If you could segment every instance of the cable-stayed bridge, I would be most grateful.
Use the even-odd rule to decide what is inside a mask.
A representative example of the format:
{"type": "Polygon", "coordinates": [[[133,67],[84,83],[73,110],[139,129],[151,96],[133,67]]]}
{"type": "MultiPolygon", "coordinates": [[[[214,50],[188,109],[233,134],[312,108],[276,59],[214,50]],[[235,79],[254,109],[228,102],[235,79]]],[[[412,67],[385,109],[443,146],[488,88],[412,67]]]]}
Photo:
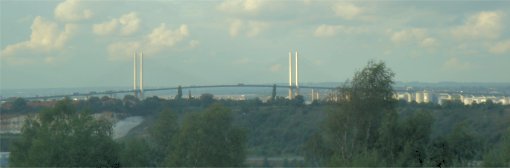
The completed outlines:
{"type": "MultiPolygon", "coordinates": [[[[137,90],[130,89],[128,90],[112,90],[95,92],[95,91],[90,92],[86,93],[77,93],[67,94],[55,95],[43,96],[25,97],[25,99],[30,100],[58,99],[66,97],[78,97],[91,96],[104,95],[123,94],[127,94],[140,92],[137,90]]],[[[181,86],[182,89],[192,89],[213,88],[272,88],[274,85],[266,84],[225,84],[223,85],[199,85],[181,86]]],[[[179,87],[165,87],[161,88],[148,88],[143,90],[143,92],[168,91],[166,90],[177,90],[179,87]]],[[[336,87],[314,86],[299,86],[300,89],[305,89],[328,90],[332,90],[336,87]]],[[[276,85],[277,88],[283,88],[287,89],[290,87],[287,85],[276,85]]]]}

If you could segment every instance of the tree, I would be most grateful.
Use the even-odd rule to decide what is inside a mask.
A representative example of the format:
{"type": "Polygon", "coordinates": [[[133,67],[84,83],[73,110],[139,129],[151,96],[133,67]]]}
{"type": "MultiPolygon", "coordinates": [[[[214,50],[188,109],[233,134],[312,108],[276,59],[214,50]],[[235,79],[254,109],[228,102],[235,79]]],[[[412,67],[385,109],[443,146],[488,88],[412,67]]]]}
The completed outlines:
{"type": "Polygon", "coordinates": [[[297,95],[293,100],[294,105],[297,106],[303,106],[305,102],[304,97],[301,95],[297,95]]]}
{"type": "MultiPolygon", "coordinates": [[[[391,145],[385,150],[391,152],[395,150],[397,144],[391,144],[391,137],[395,132],[397,119],[394,114],[390,115],[384,115],[396,112],[396,101],[393,97],[394,92],[392,88],[394,73],[382,62],[369,61],[365,68],[360,71],[356,72],[352,80],[347,82],[343,87],[339,87],[336,94],[331,96],[331,99],[337,102],[337,106],[329,113],[325,123],[324,141],[333,153],[329,154],[329,166],[363,166],[363,162],[367,166],[378,163],[381,154],[377,153],[378,148],[382,145],[391,145]],[[384,142],[378,143],[379,136],[383,133],[390,134],[382,138],[384,142]],[[385,117],[389,117],[386,122],[381,129],[381,125],[385,117]]],[[[390,153],[390,158],[396,158],[396,153],[390,153]]]]}
{"type": "Polygon", "coordinates": [[[360,71],[356,72],[352,80],[348,91],[345,96],[349,98],[346,106],[351,113],[356,124],[354,125],[359,131],[356,138],[365,148],[369,148],[373,146],[377,138],[376,133],[385,112],[396,110],[396,101],[393,97],[394,91],[392,86],[394,83],[393,79],[394,74],[391,70],[387,68],[384,62],[369,61],[366,67],[360,71]]]}
{"type": "Polygon", "coordinates": [[[499,144],[496,145],[484,155],[483,162],[483,166],[486,167],[509,167],[510,165],[510,129],[508,129],[501,139],[499,144]]]}
{"type": "Polygon", "coordinates": [[[125,95],[123,99],[122,102],[123,100],[123,105],[129,109],[134,108],[134,106],[135,106],[141,101],[138,98],[132,95],[126,95],[126,97],[125,95]]]}
{"type": "Polygon", "coordinates": [[[214,95],[213,95],[209,93],[205,93],[201,95],[200,98],[201,104],[203,107],[207,107],[208,106],[214,102],[214,95]]]}
{"type": "Polygon", "coordinates": [[[120,152],[119,157],[121,164],[121,166],[126,167],[145,167],[150,165],[151,157],[151,152],[147,143],[144,139],[138,139],[134,138],[136,139],[129,139],[125,142],[122,144],[122,148],[120,152]]]}
{"type": "Polygon", "coordinates": [[[179,100],[182,99],[183,93],[182,92],[182,88],[179,84],[178,88],[178,92],[176,96],[175,95],[175,99],[179,100]]]}
{"type": "Polygon", "coordinates": [[[432,126],[434,119],[430,113],[425,111],[418,111],[412,116],[405,120],[401,125],[399,129],[399,134],[395,134],[394,138],[399,142],[405,146],[401,151],[398,166],[407,167],[426,166],[428,159],[426,150],[429,143],[430,137],[432,130],[432,126]]]}
{"type": "Polygon", "coordinates": [[[452,166],[453,154],[450,146],[446,139],[442,137],[438,137],[433,140],[432,141],[430,146],[429,147],[428,158],[429,161],[428,166],[433,167],[450,167],[452,166]]]}
{"type": "Polygon", "coordinates": [[[314,133],[308,140],[305,144],[304,146],[305,150],[306,160],[310,166],[317,167],[327,164],[328,161],[332,151],[327,147],[321,134],[317,133],[314,133]]]}
{"type": "Polygon", "coordinates": [[[275,101],[277,93],[276,92],[276,84],[274,84],[273,87],[272,92],[271,101],[275,101]]]}
{"type": "Polygon", "coordinates": [[[470,131],[466,127],[464,123],[459,123],[461,124],[457,124],[448,138],[448,142],[450,145],[453,153],[455,154],[453,159],[455,166],[467,166],[468,162],[474,159],[478,154],[477,152],[481,150],[481,143],[475,133],[470,131]]]}
{"type": "Polygon", "coordinates": [[[379,150],[380,155],[387,165],[388,166],[394,165],[396,162],[402,149],[402,140],[400,137],[401,130],[398,122],[399,118],[398,114],[393,111],[389,111],[391,112],[386,113],[384,117],[379,130],[378,129],[379,134],[379,138],[377,142],[377,147],[379,150]]]}
{"type": "Polygon", "coordinates": [[[151,146],[151,150],[153,154],[152,159],[155,162],[150,166],[163,166],[165,160],[169,155],[171,153],[175,150],[175,140],[176,136],[179,132],[179,126],[177,122],[177,114],[173,112],[169,109],[166,109],[160,112],[156,121],[149,130],[150,136],[154,146],[151,146]]]}
{"type": "Polygon", "coordinates": [[[232,125],[233,119],[230,110],[220,105],[212,105],[204,111],[200,113],[195,113],[189,116],[185,119],[177,140],[176,150],[169,160],[169,166],[190,167],[201,167],[205,166],[212,167],[237,167],[242,166],[245,159],[245,151],[246,135],[244,131],[232,125]]]}
{"type": "Polygon", "coordinates": [[[25,99],[21,98],[16,98],[13,103],[12,106],[12,110],[15,112],[20,112],[26,110],[27,106],[27,101],[25,99]]]}
{"type": "Polygon", "coordinates": [[[54,108],[40,112],[36,118],[31,118],[27,119],[23,127],[20,139],[13,144],[10,157],[10,163],[13,166],[21,166],[62,167],[74,167],[78,166],[95,167],[111,166],[118,165],[118,146],[112,139],[112,126],[110,122],[105,120],[96,120],[90,114],[83,112],[77,112],[69,98],[57,103],[54,108]]]}

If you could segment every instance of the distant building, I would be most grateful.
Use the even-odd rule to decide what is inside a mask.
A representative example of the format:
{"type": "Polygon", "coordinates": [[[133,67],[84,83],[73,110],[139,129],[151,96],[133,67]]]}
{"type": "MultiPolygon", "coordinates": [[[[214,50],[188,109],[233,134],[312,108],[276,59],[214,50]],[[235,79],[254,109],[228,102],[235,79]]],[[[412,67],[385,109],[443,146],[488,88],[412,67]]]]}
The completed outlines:
{"type": "Polygon", "coordinates": [[[416,103],[422,103],[423,101],[423,93],[421,92],[415,92],[415,99],[416,103]]]}
{"type": "Polygon", "coordinates": [[[454,100],[453,99],[451,95],[446,93],[442,93],[440,94],[439,94],[438,98],[438,102],[436,102],[440,105],[441,105],[445,102],[450,101],[454,100]]]}
{"type": "Polygon", "coordinates": [[[423,103],[428,103],[432,102],[432,94],[429,92],[425,90],[424,92],[423,90],[423,103]]]}
{"type": "Polygon", "coordinates": [[[0,120],[0,134],[8,133],[12,133],[17,134],[21,133],[21,129],[25,121],[28,116],[26,115],[19,115],[17,116],[2,116],[2,118],[0,120]]]}

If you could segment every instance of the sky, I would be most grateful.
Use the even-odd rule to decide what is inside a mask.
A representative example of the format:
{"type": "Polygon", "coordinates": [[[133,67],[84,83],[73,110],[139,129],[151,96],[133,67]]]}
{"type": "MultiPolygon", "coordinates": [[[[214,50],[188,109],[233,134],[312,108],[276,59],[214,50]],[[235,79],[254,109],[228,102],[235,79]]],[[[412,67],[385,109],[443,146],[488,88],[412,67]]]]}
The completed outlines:
{"type": "Polygon", "coordinates": [[[87,1],[74,0],[54,1],[0,0],[0,43],[1,50],[0,65],[0,89],[93,87],[133,87],[133,52],[144,52],[144,87],[156,87],[185,85],[234,84],[240,83],[253,84],[288,83],[288,52],[299,52],[299,78],[301,83],[316,82],[342,82],[352,77],[355,72],[363,68],[370,59],[384,61],[395,74],[395,81],[440,82],[444,81],[463,82],[510,82],[510,1],[332,1],[291,0],[273,1],[248,0],[203,1],[131,0],[87,1]]]}

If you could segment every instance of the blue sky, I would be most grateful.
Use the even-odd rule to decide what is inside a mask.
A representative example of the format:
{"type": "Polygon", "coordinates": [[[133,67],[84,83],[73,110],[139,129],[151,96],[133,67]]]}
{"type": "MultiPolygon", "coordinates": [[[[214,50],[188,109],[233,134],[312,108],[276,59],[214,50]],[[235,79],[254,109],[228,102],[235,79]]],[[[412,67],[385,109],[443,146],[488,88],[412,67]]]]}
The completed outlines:
{"type": "Polygon", "coordinates": [[[300,57],[300,82],[342,82],[351,77],[371,59],[382,60],[396,73],[396,80],[430,82],[450,81],[465,82],[510,82],[510,1],[311,1],[307,0],[285,1],[235,0],[217,1],[86,1],[75,0],[55,1],[17,1],[1,0],[1,60],[0,89],[25,88],[98,87],[120,86],[127,87],[132,85],[133,66],[132,53],[136,51],[144,51],[144,87],[151,87],[185,85],[250,83],[284,83],[288,81],[288,52],[298,50],[300,57]]]}

